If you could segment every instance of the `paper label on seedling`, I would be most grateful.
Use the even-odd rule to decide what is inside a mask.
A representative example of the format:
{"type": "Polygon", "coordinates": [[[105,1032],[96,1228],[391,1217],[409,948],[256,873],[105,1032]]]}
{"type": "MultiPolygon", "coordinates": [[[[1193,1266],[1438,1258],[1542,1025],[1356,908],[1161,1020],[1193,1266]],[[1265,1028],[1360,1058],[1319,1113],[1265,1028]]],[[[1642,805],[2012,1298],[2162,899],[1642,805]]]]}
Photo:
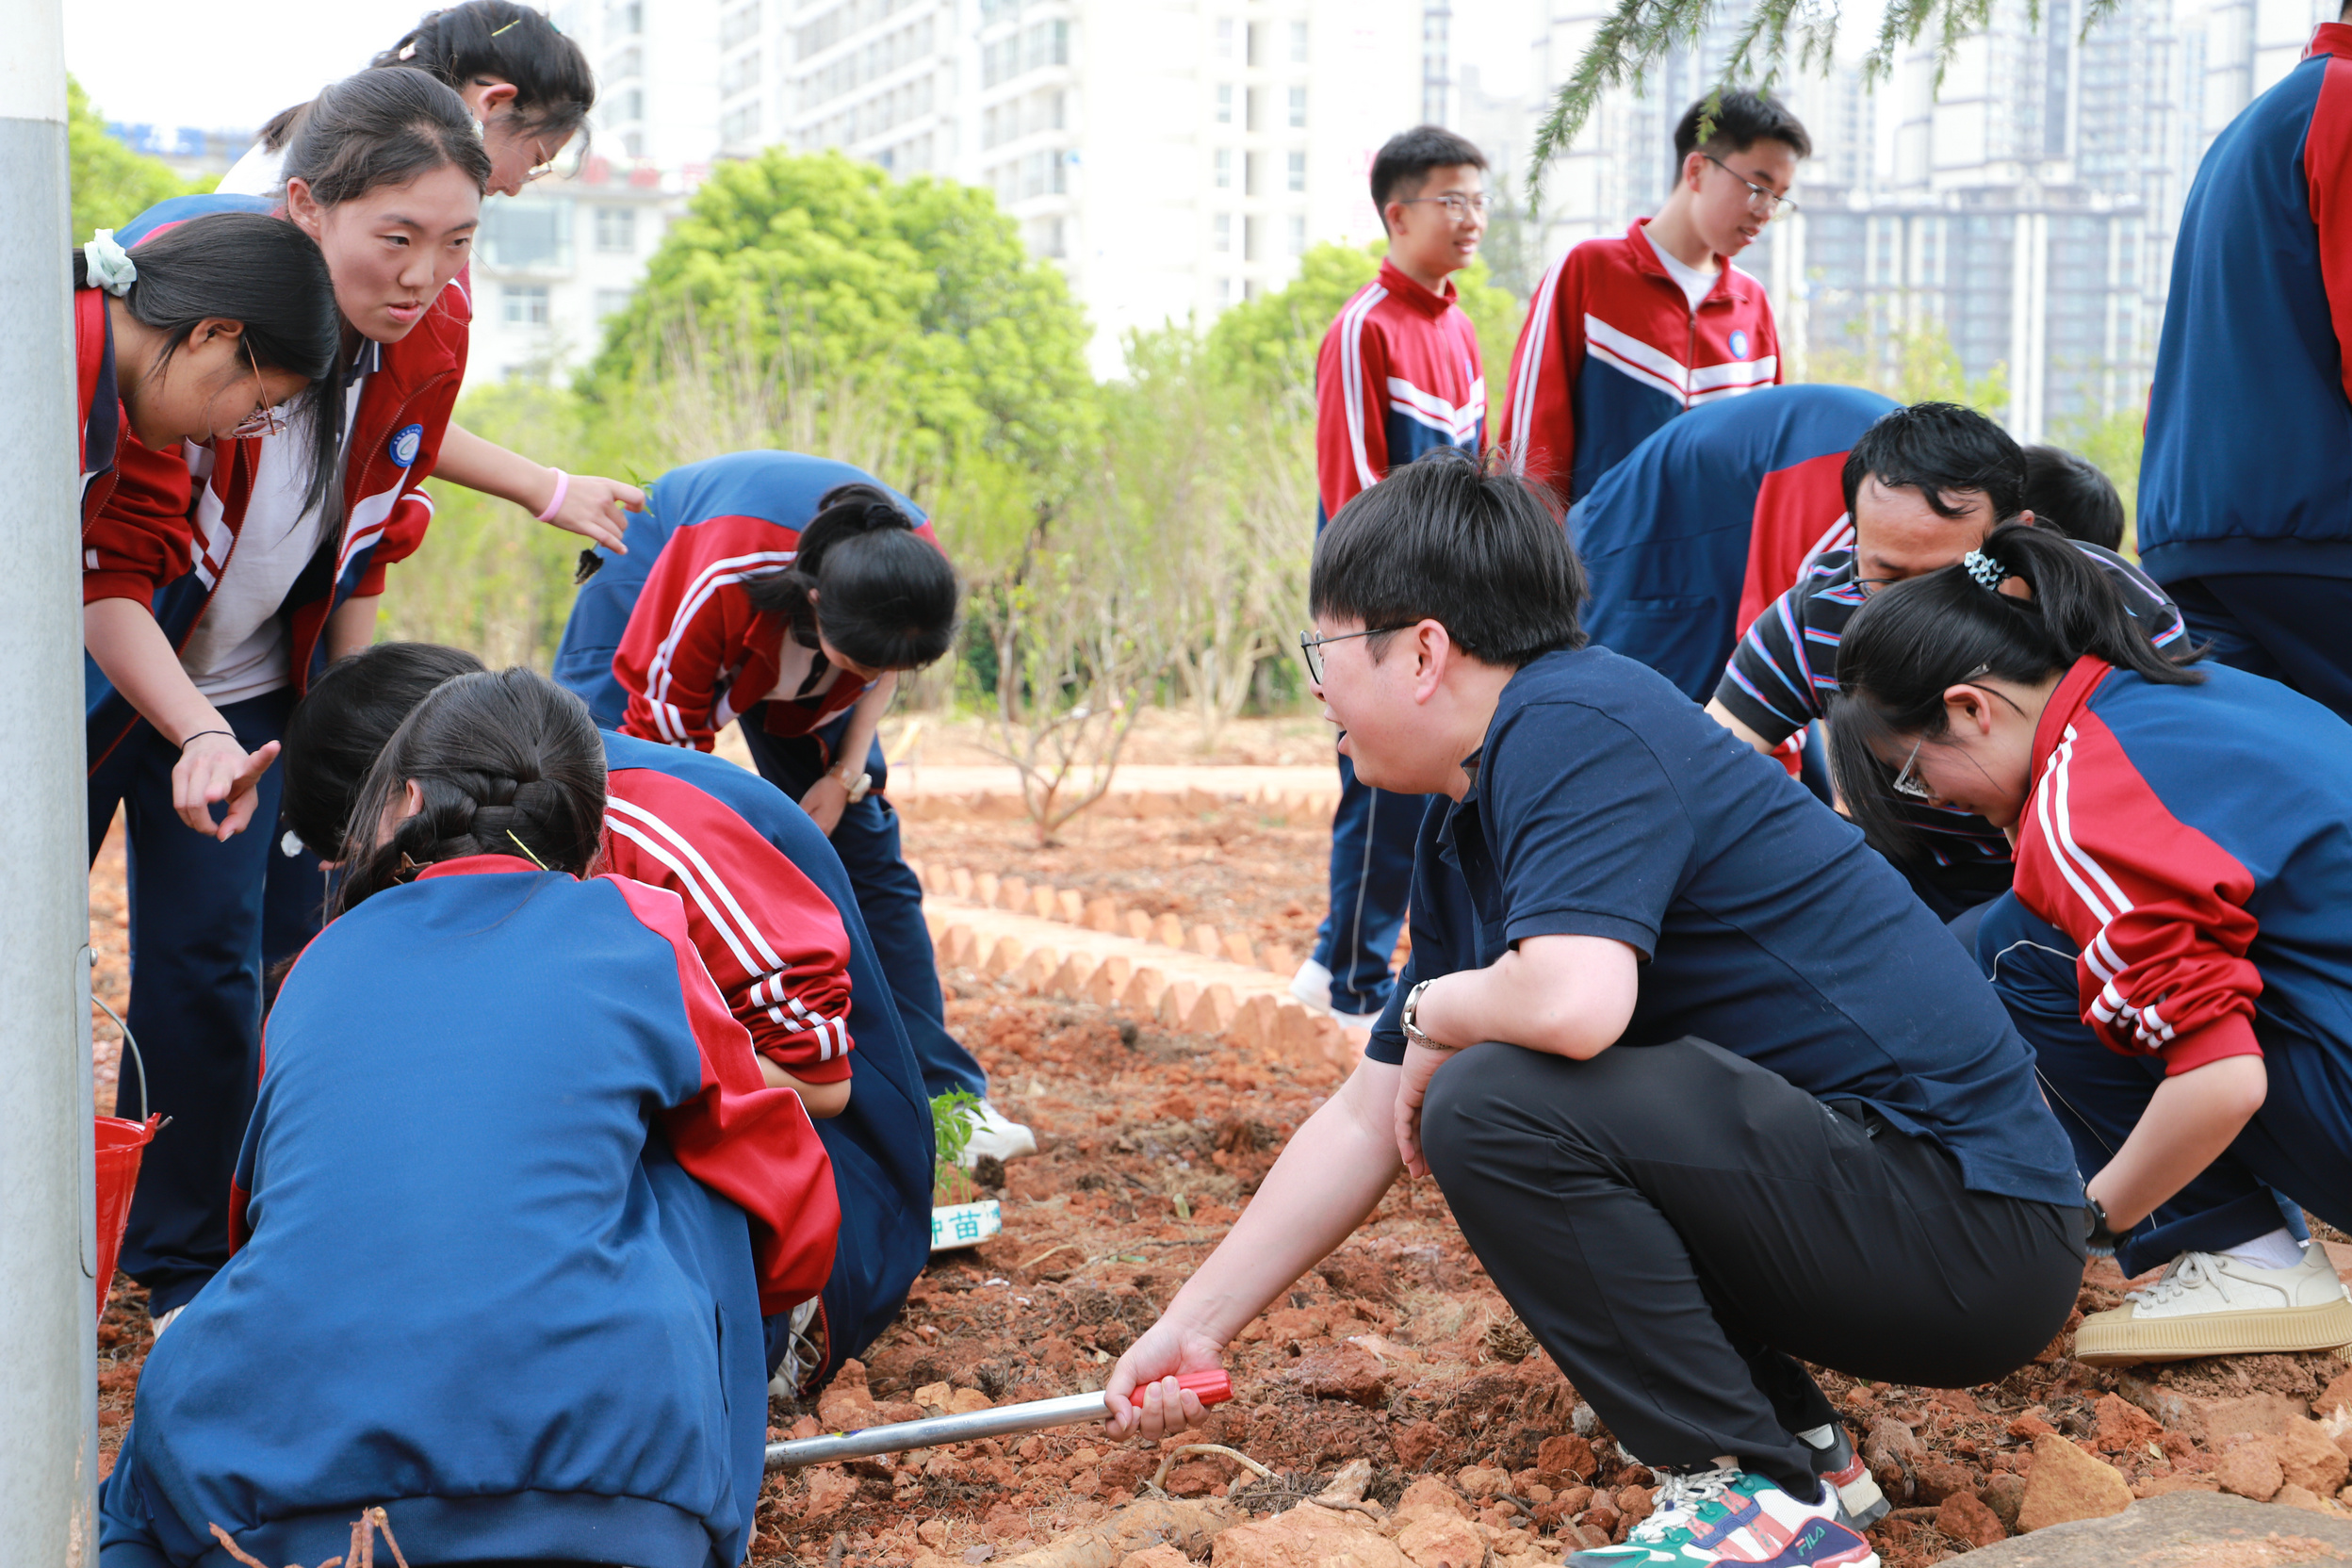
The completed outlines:
{"type": "Polygon", "coordinates": [[[995,1199],[974,1202],[933,1207],[931,1226],[931,1250],[936,1251],[972,1246],[995,1236],[1002,1232],[1001,1202],[995,1199]]]}

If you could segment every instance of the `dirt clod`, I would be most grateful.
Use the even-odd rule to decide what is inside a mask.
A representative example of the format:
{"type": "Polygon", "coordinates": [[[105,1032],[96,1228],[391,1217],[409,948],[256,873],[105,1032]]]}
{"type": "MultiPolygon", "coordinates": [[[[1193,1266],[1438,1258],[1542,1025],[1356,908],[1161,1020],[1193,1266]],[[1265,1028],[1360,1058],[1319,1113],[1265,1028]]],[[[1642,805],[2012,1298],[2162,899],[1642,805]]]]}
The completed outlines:
{"type": "Polygon", "coordinates": [[[2104,1516],[2124,1511],[2133,1500],[2129,1484],[2119,1471],[2086,1453],[2070,1439],[2046,1432],[2034,1440],[2032,1467],[2019,1509],[2017,1528],[2026,1532],[2076,1520],[2104,1516]]]}

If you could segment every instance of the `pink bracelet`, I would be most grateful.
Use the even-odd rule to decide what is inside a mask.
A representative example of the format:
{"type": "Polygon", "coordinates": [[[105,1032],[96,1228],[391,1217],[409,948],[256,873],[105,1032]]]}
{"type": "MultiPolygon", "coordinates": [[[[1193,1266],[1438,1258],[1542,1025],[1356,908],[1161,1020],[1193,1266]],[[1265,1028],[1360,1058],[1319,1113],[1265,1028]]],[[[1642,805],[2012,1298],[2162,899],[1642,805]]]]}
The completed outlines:
{"type": "Polygon", "coordinates": [[[569,476],[559,468],[551,470],[556,474],[556,484],[550,500],[543,511],[537,514],[537,521],[551,522],[562,508],[568,493],[569,476]]]}

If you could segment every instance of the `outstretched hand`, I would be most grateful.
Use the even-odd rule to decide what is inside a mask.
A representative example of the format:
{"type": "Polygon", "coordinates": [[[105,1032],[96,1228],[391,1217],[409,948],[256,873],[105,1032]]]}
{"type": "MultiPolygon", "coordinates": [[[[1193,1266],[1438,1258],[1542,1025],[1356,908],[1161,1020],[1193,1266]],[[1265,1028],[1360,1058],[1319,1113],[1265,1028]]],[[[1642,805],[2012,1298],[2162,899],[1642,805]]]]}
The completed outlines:
{"type": "Polygon", "coordinates": [[[623,540],[627,525],[626,512],[645,510],[646,497],[642,489],[619,481],[591,475],[571,475],[561,507],[548,521],[551,526],[574,532],[616,554],[627,554],[623,540]]]}
{"type": "Polygon", "coordinates": [[[184,747],[172,773],[174,810],[188,827],[222,842],[249,825],[258,802],[256,786],[281,750],[275,740],[248,754],[233,735],[211,731],[192,738],[184,747]],[[226,809],[216,824],[211,808],[226,801],[226,809]]]}
{"type": "Polygon", "coordinates": [[[1152,1439],[1205,1425],[1208,1411],[1198,1395],[1178,1385],[1176,1374],[1215,1369],[1221,1365],[1221,1345],[1206,1335],[1174,1327],[1164,1316],[1131,1346],[1115,1366],[1103,1392],[1107,1411],[1106,1434],[1115,1440],[1136,1436],[1152,1439]],[[1139,1387],[1143,1393],[1140,1408],[1133,1397],[1139,1387]]]}

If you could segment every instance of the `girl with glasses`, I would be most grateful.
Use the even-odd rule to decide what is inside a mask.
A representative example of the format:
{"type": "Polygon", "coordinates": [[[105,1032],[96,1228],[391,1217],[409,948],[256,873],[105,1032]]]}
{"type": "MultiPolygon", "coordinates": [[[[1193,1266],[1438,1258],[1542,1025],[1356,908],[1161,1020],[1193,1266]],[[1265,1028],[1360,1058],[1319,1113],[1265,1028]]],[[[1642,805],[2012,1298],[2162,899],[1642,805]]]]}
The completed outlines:
{"type": "Polygon", "coordinates": [[[1889,797],[1890,781],[2008,830],[2017,852],[2014,887],[1985,911],[1975,953],[2036,1055],[2039,1073],[2085,1176],[2094,1245],[2114,1249],[2127,1276],[2164,1266],[2160,1282],[2081,1324],[2075,1356],[2094,1364],[2238,1353],[2321,1350],[2352,1342],[2352,1304],[2323,1250],[2311,1246],[2301,1210],[2352,1224],[2352,941],[2341,911],[2352,885],[2352,727],[2282,684],[2199,660],[2203,649],[2156,647],[2112,577],[2064,536],[2014,523],[1998,529],[1963,563],[1885,587],[1846,629],[1830,730],[1841,795],[1873,841],[1898,854],[1913,826],[1889,797]],[[2001,591],[2017,578],[2030,596],[2001,591]]]}

